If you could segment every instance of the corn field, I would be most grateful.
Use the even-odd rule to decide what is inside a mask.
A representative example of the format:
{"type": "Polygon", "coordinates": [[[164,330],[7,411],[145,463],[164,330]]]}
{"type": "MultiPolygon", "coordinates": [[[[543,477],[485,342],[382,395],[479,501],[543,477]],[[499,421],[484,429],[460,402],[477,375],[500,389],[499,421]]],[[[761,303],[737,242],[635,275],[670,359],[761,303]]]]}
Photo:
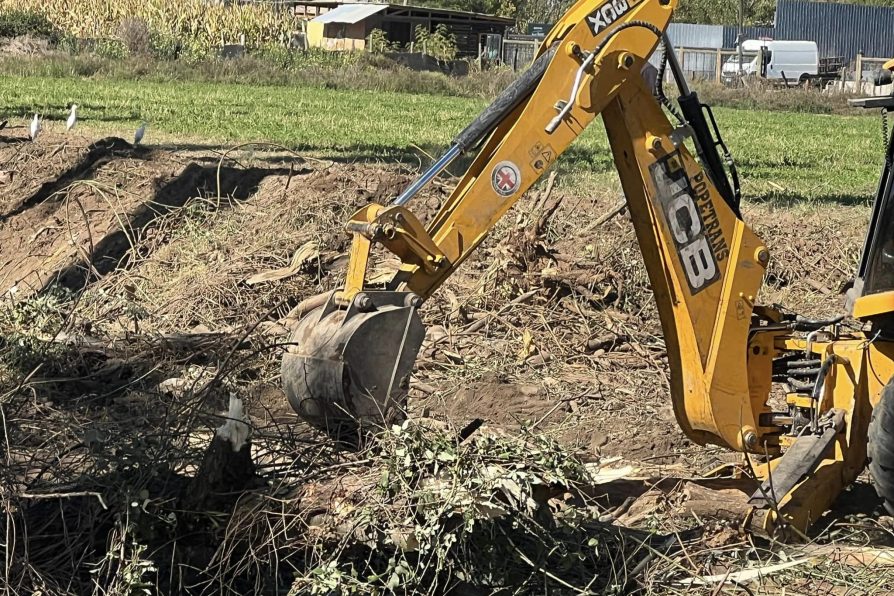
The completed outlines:
{"type": "Polygon", "coordinates": [[[246,44],[252,47],[281,43],[287,39],[293,27],[292,18],[288,13],[274,10],[270,5],[246,4],[223,5],[210,3],[206,0],[0,0],[0,10],[16,10],[37,12],[44,15],[66,35],[80,39],[115,39],[120,23],[125,19],[134,18],[144,20],[156,40],[162,43],[178,42],[187,52],[199,54],[226,43],[236,43],[244,35],[246,44]]]}

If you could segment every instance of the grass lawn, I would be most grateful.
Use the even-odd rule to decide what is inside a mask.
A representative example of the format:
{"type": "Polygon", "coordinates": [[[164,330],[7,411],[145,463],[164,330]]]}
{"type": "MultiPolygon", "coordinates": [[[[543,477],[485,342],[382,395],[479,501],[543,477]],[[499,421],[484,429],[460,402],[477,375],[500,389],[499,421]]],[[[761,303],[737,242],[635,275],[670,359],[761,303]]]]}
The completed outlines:
{"type": "MultiPolygon", "coordinates": [[[[115,134],[129,139],[141,120],[149,121],[148,144],[162,137],[218,144],[260,140],[275,142],[303,151],[352,159],[401,159],[420,152],[436,153],[484,107],[485,101],[465,98],[368,91],[350,91],[308,87],[260,86],[203,83],[120,81],[100,79],[0,76],[2,104],[0,113],[21,125],[37,110],[61,128],[67,114],[66,105],[78,103],[83,128],[98,134],[115,134]]],[[[714,112],[740,169],[747,199],[813,204],[817,202],[864,203],[873,193],[883,154],[879,120],[873,117],[803,114],[718,108],[714,112]]],[[[603,129],[593,125],[560,162],[562,185],[599,192],[598,188],[619,192],[603,129]]]]}

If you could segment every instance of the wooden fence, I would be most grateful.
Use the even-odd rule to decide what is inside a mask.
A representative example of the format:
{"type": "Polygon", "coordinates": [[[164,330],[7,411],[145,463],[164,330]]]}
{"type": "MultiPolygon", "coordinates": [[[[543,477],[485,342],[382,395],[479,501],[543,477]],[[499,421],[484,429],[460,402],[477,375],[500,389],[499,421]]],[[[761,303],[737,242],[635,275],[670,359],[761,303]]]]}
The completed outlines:
{"type": "Polygon", "coordinates": [[[722,79],[722,66],[731,57],[737,54],[736,50],[691,48],[681,47],[676,50],[684,75],[691,80],[713,81],[719,83],[722,79]]]}
{"type": "Polygon", "coordinates": [[[540,45],[540,41],[503,39],[502,62],[516,71],[524,70],[532,63],[535,55],[540,45]]]}
{"type": "MultiPolygon", "coordinates": [[[[723,66],[729,59],[737,54],[737,50],[725,49],[713,49],[678,47],[676,51],[683,71],[688,79],[721,83],[723,78],[722,73],[723,66]]],[[[530,65],[540,44],[538,41],[504,39],[502,50],[502,62],[517,71],[524,70],[530,65]]],[[[868,73],[877,69],[885,62],[894,56],[885,58],[868,57],[858,54],[839,72],[836,78],[844,85],[848,83],[855,87],[868,73]]]]}

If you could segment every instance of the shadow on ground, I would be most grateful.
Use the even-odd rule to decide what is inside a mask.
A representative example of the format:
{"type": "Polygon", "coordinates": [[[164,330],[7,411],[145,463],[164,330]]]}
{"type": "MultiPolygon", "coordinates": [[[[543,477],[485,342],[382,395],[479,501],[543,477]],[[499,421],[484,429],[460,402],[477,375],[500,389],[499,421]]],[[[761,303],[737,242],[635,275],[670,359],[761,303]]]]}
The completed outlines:
{"type": "Polygon", "coordinates": [[[88,258],[58,271],[46,282],[44,289],[60,286],[73,292],[82,291],[99,278],[120,268],[127,268],[132,238],[137,238],[158,219],[168,213],[185,205],[190,198],[210,195],[222,199],[215,203],[215,209],[224,209],[236,202],[248,200],[257,190],[260,183],[268,176],[287,175],[296,172],[284,167],[272,168],[251,167],[247,168],[202,166],[192,162],[174,179],[156,189],[152,198],[144,202],[132,215],[124,227],[106,235],[95,245],[88,258]]]}

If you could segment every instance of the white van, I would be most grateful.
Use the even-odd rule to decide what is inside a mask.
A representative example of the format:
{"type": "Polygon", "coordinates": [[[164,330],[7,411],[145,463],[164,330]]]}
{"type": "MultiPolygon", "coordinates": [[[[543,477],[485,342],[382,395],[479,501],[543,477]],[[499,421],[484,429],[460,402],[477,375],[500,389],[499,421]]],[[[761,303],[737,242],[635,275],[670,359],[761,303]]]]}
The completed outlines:
{"type": "MultiPolygon", "coordinates": [[[[743,63],[742,70],[743,74],[757,76],[776,81],[786,81],[790,84],[800,84],[819,75],[819,60],[817,44],[812,41],[747,40],[742,43],[743,63]]],[[[723,79],[735,79],[739,70],[738,51],[723,66],[723,79]]]]}

